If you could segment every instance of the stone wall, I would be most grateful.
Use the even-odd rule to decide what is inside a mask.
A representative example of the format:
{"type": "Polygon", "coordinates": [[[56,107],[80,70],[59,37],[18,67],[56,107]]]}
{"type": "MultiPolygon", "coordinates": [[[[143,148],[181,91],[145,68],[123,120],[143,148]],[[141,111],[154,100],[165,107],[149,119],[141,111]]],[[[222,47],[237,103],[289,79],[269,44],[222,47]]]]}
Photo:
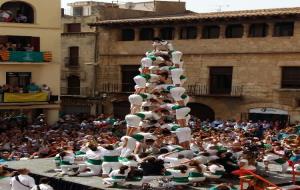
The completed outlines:
{"type": "MultiPolygon", "coordinates": [[[[242,113],[248,113],[249,109],[254,108],[266,107],[282,109],[289,112],[291,121],[300,120],[300,109],[299,104],[300,90],[294,90],[292,91],[281,89],[281,66],[300,66],[300,22],[296,21],[295,24],[294,36],[290,37],[272,37],[271,29],[268,36],[263,38],[251,38],[245,33],[243,38],[229,39],[221,36],[219,39],[201,39],[200,35],[195,40],[182,40],[178,39],[178,33],[172,42],[175,48],[182,50],[185,53],[183,57],[186,74],[189,83],[198,84],[209,85],[209,68],[213,66],[233,66],[232,85],[243,86],[242,97],[225,97],[197,96],[192,98],[192,101],[208,105],[215,111],[216,117],[224,119],[232,118],[235,119],[241,118],[242,113]]],[[[119,41],[120,29],[107,27],[103,28],[98,28],[100,37],[99,53],[99,62],[100,66],[97,75],[97,84],[101,85],[104,82],[121,83],[121,65],[140,65],[139,60],[144,56],[143,53],[149,49],[151,41],[119,41]]],[[[173,25],[179,32],[180,25],[173,25]]],[[[272,25],[275,20],[269,20],[268,23],[272,25]]],[[[152,26],[156,30],[163,26],[152,26]]],[[[137,32],[141,26],[134,27],[137,32]]]]}

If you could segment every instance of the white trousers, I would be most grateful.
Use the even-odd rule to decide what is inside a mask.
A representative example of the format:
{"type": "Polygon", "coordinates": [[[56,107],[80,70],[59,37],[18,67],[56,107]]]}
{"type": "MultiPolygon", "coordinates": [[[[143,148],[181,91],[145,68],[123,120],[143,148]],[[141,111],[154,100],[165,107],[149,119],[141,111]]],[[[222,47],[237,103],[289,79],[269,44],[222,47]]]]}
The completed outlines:
{"type": "Polygon", "coordinates": [[[111,171],[119,169],[122,165],[121,163],[117,162],[103,162],[102,164],[102,168],[103,174],[107,174],[106,175],[110,173],[111,171]]]}
{"type": "Polygon", "coordinates": [[[83,177],[94,176],[98,176],[100,174],[101,170],[101,165],[95,165],[87,163],[86,165],[85,163],[86,168],[90,169],[90,171],[86,172],[82,172],[78,174],[78,176],[83,177]]]}

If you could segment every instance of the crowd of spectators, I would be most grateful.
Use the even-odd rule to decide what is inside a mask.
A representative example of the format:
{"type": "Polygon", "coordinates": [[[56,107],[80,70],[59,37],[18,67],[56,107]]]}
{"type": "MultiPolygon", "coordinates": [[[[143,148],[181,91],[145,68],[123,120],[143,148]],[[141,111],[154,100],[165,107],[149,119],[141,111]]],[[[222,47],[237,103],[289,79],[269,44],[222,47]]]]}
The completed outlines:
{"type": "Polygon", "coordinates": [[[20,43],[16,43],[16,44],[9,42],[5,43],[0,44],[0,51],[27,51],[29,52],[34,51],[34,46],[32,44],[28,43],[25,45],[24,45],[20,43]]]}
{"type": "Polygon", "coordinates": [[[95,117],[83,115],[66,115],[60,118],[60,119],[54,126],[48,126],[45,122],[45,116],[41,115],[35,119],[33,123],[29,124],[25,116],[21,114],[19,115],[9,115],[3,116],[0,120],[0,161],[4,162],[12,160],[28,159],[50,157],[56,155],[62,147],[70,145],[74,146],[78,151],[83,143],[84,144],[85,139],[95,139],[104,144],[116,142],[124,133],[125,127],[124,123],[117,119],[110,117],[105,117],[102,115],[95,117]]]}
{"type": "Polygon", "coordinates": [[[33,82],[25,86],[15,86],[7,84],[0,86],[0,102],[3,102],[4,94],[5,93],[35,93],[42,92],[47,93],[50,97],[51,92],[50,87],[45,84],[44,84],[40,86],[33,82]]]}
{"type": "MultiPolygon", "coordinates": [[[[291,125],[279,126],[277,122],[257,121],[259,122],[246,121],[242,122],[229,120],[225,121],[219,119],[212,121],[200,121],[199,119],[192,117],[188,125],[192,130],[193,138],[191,149],[194,153],[204,155],[201,159],[208,158],[208,168],[214,164],[224,167],[226,173],[230,176],[232,171],[239,169],[242,161],[247,167],[251,166],[256,167],[258,162],[265,162],[265,156],[270,153],[276,155],[284,160],[300,160],[300,126],[296,124],[291,125]],[[208,150],[204,145],[209,143],[208,150]],[[206,157],[205,152],[211,155],[206,157]]],[[[1,118],[0,125],[0,162],[4,163],[13,160],[25,160],[30,159],[52,157],[67,149],[78,153],[85,144],[92,141],[96,142],[100,145],[117,144],[121,143],[121,137],[125,135],[126,131],[126,125],[125,121],[109,116],[100,115],[94,116],[81,114],[77,115],[63,115],[56,124],[50,126],[45,123],[45,117],[41,114],[32,125],[24,121],[24,117],[21,115],[13,117],[9,115],[1,118]]],[[[158,154],[169,135],[163,134],[151,146],[147,146],[144,153],[158,154]]],[[[141,165],[149,164],[148,158],[143,160],[141,165]]],[[[155,127],[150,126],[149,131],[155,131],[155,127]]],[[[269,169],[267,164],[265,169],[269,169]]],[[[149,170],[148,166],[145,170],[149,170]]]]}
{"type": "Polygon", "coordinates": [[[19,12],[15,15],[12,11],[8,10],[0,10],[0,22],[9,22],[24,23],[28,23],[28,19],[27,16],[19,12]]]}

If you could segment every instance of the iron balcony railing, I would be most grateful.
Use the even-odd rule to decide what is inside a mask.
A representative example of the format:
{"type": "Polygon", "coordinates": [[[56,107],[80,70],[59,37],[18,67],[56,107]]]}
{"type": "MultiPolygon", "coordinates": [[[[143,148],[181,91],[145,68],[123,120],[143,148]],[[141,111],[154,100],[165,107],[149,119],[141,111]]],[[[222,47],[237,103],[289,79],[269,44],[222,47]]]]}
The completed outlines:
{"type": "MultiPolygon", "coordinates": [[[[198,84],[194,84],[192,85],[187,85],[185,86],[187,93],[191,96],[216,96],[237,97],[241,97],[242,95],[243,87],[241,86],[232,86],[231,89],[225,89],[227,88],[210,90],[209,86],[205,85],[198,84]]],[[[104,83],[100,85],[98,85],[97,91],[101,93],[130,93],[134,92],[134,84],[130,83],[104,83]]]]}
{"type": "Polygon", "coordinates": [[[134,92],[134,85],[136,84],[130,83],[104,83],[100,85],[99,84],[97,91],[101,93],[130,93],[134,92]]]}
{"type": "Polygon", "coordinates": [[[61,87],[61,95],[76,96],[91,96],[92,94],[92,92],[90,88],[88,87],[61,87]]]}
{"type": "Polygon", "coordinates": [[[193,84],[191,85],[187,85],[186,88],[188,94],[192,96],[220,96],[237,97],[241,97],[243,92],[243,86],[232,86],[230,90],[230,88],[221,88],[215,89],[217,88],[211,88],[207,85],[197,84],[193,84]]]}
{"type": "Polygon", "coordinates": [[[65,57],[64,59],[65,67],[72,68],[79,68],[80,66],[81,58],[79,57],[65,57]]]}

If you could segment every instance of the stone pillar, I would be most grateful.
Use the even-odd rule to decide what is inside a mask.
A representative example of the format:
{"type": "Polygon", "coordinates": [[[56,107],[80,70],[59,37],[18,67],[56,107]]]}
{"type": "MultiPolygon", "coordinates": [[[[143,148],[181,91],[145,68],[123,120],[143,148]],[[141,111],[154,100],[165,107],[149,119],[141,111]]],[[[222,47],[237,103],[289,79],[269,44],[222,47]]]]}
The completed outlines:
{"type": "Polygon", "coordinates": [[[139,39],[139,33],[140,29],[138,28],[134,28],[134,34],[135,32],[134,41],[138,41],[139,39]]]}
{"type": "Polygon", "coordinates": [[[250,24],[243,24],[243,37],[241,38],[247,38],[249,35],[250,24]]]}
{"type": "Polygon", "coordinates": [[[97,105],[94,101],[92,104],[91,102],[90,110],[90,114],[96,116],[97,114],[97,105]]]}
{"type": "Polygon", "coordinates": [[[199,26],[197,26],[197,39],[201,39],[202,37],[202,33],[203,25],[199,26]]]}
{"type": "Polygon", "coordinates": [[[180,39],[181,27],[177,26],[175,26],[174,29],[174,40],[179,40],[180,39]]]}
{"type": "Polygon", "coordinates": [[[59,110],[57,109],[50,109],[46,111],[46,114],[47,122],[49,125],[53,125],[54,124],[58,121],[59,117],[59,110]]]}
{"type": "Polygon", "coordinates": [[[265,37],[272,37],[273,35],[274,27],[274,23],[267,23],[268,27],[267,36],[265,37]]]}
{"type": "Polygon", "coordinates": [[[154,37],[159,37],[160,35],[160,28],[154,28],[154,37]]]}
{"type": "Polygon", "coordinates": [[[220,25],[220,34],[219,38],[226,38],[226,26],[228,25],[224,24],[220,24],[219,27],[220,25]]]}

